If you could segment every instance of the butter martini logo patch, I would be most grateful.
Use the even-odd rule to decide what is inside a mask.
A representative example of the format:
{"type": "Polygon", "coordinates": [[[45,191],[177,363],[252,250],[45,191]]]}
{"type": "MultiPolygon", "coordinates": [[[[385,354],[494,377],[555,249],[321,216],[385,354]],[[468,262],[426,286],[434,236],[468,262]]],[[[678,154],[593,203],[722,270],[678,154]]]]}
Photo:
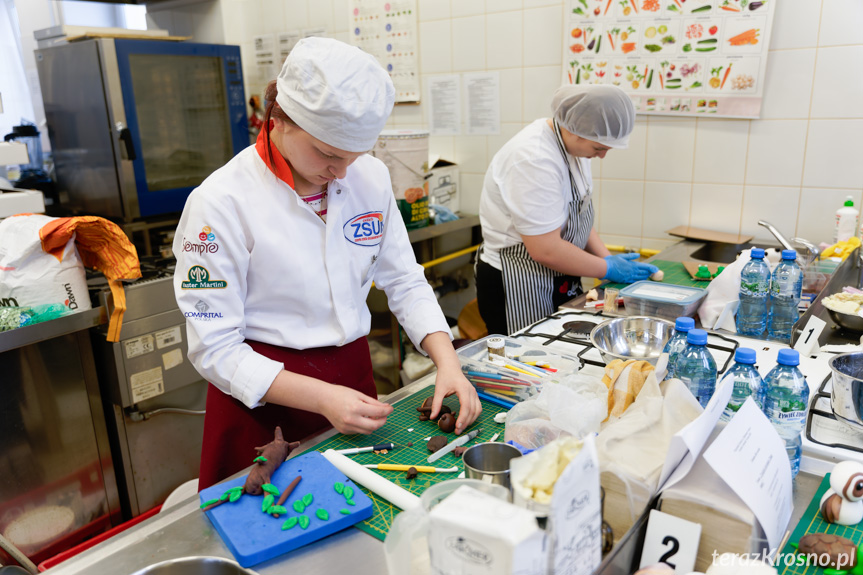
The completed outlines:
{"type": "Polygon", "coordinates": [[[188,281],[181,282],[181,289],[224,289],[227,285],[227,281],[223,280],[211,280],[207,269],[202,266],[195,265],[191,267],[188,272],[188,281]]]}
{"type": "Polygon", "coordinates": [[[383,232],[383,213],[379,211],[375,211],[358,215],[349,220],[343,227],[345,238],[353,244],[366,246],[375,246],[381,243],[383,232]]]}

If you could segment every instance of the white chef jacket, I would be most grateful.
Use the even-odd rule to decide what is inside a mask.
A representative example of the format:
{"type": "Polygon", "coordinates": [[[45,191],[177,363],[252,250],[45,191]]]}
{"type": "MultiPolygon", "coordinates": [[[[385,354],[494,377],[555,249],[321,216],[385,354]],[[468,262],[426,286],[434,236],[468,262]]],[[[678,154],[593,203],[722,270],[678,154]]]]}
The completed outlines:
{"type": "MultiPolygon", "coordinates": [[[[572,197],[569,171],[560,151],[554,131],[548,125],[546,119],[540,119],[529,124],[504,145],[494,156],[485,177],[480,201],[479,214],[483,237],[482,259],[498,270],[502,269],[500,250],[523,242],[522,235],[532,236],[544,234],[562,228],[566,222],[572,197]]],[[[575,158],[566,153],[580,199],[586,196],[592,187],[590,160],[586,158],[575,158]]]]}
{"type": "Polygon", "coordinates": [[[256,407],[284,365],[252,350],[245,339],[298,350],[347,344],[369,333],[371,318],[366,301],[372,282],[385,291],[390,307],[416,348],[427,334],[441,331],[451,335],[447,322],[415,256],[393,194],[389,173],[383,163],[368,155],[361,156],[348,168],[346,178],[329,183],[327,222],[323,222],[303,200],[268,168],[252,145],[206,179],[188,198],[174,239],[173,250],[178,260],[173,283],[179,308],[187,318],[188,358],[203,377],[247,406],[256,407]]]}

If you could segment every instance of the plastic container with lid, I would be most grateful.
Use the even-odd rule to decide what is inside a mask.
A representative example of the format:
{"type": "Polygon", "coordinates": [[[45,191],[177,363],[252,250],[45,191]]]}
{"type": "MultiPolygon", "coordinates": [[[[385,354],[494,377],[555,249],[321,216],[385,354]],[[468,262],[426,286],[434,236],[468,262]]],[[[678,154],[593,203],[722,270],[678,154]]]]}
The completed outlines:
{"type": "Polygon", "coordinates": [[[577,372],[582,364],[575,354],[567,354],[542,346],[529,343],[522,339],[497,335],[491,335],[459,348],[457,352],[464,372],[485,373],[507,377],[522,379],[537,386],[547,381],[558,382],[565,376],[577,372]],[[532,377],[505,367],[507,360],[528,364],[529,367],[520,366],[512,362],[511,367],[524,370],[535,369],[538,376],[532,377]],[[496,352],[500,347],[502,339],[502,356],[495,353],[489,354],[489,340],[496,352]],[[533,364],[550,366],[555,371],[537,369],[533,364]]]}
{"type": "Polygon", "coordinates": [[[705,289],[667,284],[650,281],[638,281],[622,289],[620,293],[624,301],[626,315],[643,315],[657,317],[673,321],[682,316],[692,317],[707,293],[705,289]]]}

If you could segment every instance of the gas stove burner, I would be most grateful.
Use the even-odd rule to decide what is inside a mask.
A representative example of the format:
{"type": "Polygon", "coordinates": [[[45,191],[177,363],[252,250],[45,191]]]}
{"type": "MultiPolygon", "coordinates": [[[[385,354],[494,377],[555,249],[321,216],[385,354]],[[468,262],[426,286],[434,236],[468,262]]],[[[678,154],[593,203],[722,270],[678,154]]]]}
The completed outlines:
{"type": "Polygon", "coordinates": [[[592,330],[597,324],[593,322],[580,320],[581,321],[569,321],[561,325],[566,331],[560,335],[562,336],[570,335],[573,337],[583,339],[588,339],[592,330]]]}

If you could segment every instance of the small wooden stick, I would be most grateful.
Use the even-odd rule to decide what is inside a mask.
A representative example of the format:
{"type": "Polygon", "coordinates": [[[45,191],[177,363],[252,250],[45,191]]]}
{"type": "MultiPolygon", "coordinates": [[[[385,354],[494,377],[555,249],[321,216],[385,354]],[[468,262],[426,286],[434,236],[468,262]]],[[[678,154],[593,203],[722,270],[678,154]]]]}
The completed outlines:
{"type": "Polygon", "coordinates": [[[223,500],[220,500],[207,506],[207,507],[203,508],[204,513],[205,512],[228,501],[227,499],[223,500]]]}
{"type": "Polygon", "coordinates": [[[282,493],[277,503],[278,506],[282,506],[291,493],[296,487],[303,477],[297,476],[282,493]]]}

